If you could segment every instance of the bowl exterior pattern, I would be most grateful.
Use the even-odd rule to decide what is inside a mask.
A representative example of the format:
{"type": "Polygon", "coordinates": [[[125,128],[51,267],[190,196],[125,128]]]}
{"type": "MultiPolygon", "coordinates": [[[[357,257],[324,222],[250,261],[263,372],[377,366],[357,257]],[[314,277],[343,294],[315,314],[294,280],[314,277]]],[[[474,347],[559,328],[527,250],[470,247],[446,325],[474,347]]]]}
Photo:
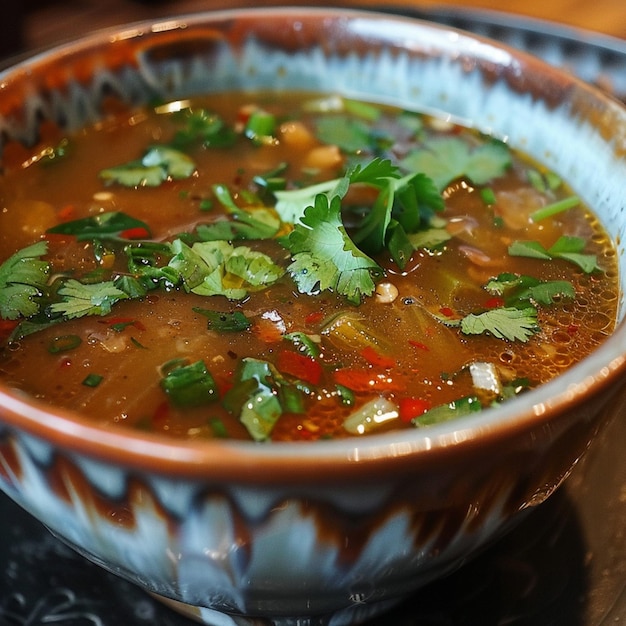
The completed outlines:
{"type": "MultiPolygon", "coordinates": [[[[29,412],[23,400],[0,402],[0,487],[69,544],[103,566],[178,604],[177,608],[206,623],[218,625],[261,624],[348,624],[368,617],[417,587],[457,566],[551,494],[567,476],[605,421],[621,410],[622,389],[612,381],[624,369],[625,336],[622,332],[604,369],[591,360],[584,375],[570,373],[538,395],[538,404],[517,409],[527,422],[512,420],[508,428],[492,429],[489,417],[452,430],[415,435],[415,441],[372,444],[348,443],[328,462],[325,453],[291,451],[268,470],[265,455],[256,468],[253,454],[225,480],[224,453],[201,466],[170,459],[110,448],[92,440],[86,447],[68,417],[62,430],[42,421],[40,407],[22,424],[20,414],[29,412]],[[549,421],[540,420],[542,411],[552,413],[549,421]]],[[[600,103],[585,87],[523,55],[462,33],[413,21],[354,12],[296,10],[209,14],[162,24],[137,25],[116,33],[98,34],[5,72],[0,83],[0,134],[3,144],[35,144],[42,122],[51,122],[73,131],[102,117],[111,105],[136,106],[158,98],[168,100],[217,91],[279,89],[332,92],[414,108],[440,110],[512,142],[559,173],[594,207],[614,238],[623,242],[626,228],[626,113],[615,103],[600,103]]]]}
{"type": "Polygon", "coordinates": [[[583,407],[582,414],[508,442],[499,442],[461,458],[425,468],[368,478],[362,481],[316,479],[313,467],[307,484],[224,483],[219,481],[178,478],[116,466],[84,455],[63,451],[40,439],[9,428],[0,429],[0,487],[64,541],[95,562],[158,595],[182,603],[177,608],[209,624],[341,625],[371,617],[414,589],[460,566],[470,555],[500,535],[523,514],[551,495],[592,441],[599,426],[596,407],[583,407]],[[269,615],[268,620],[242,618],[269,615]]]}

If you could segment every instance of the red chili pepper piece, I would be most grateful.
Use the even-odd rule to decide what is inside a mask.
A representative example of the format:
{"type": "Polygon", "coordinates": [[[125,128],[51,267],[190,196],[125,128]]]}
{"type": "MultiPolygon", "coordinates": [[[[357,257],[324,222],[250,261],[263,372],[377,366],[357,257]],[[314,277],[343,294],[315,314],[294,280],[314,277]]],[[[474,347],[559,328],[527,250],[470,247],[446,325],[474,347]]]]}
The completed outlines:
{"type": "Polygon", "coordinates": [[[383,355],[378,352],[373,348],[370,345],[361,350],[360,354],[372,365],[383,368],[388,369],[392,368],[396,365],[396,361],[389,357],[383,355]]]}
{"type": "Polygon", "coordinates": [[[146,239],[150,237],[150,232],[145,228],[140,226],[127,229],[120,232],[120,237],[124,239],[146,239]]]}
{"type": "Polygon", "coordinates": [[[277,367],[280,372],[290,375],[316,386],[320,383],[323,373],[322,366],[314,358],[295,352],[288,350],[284,350],[278,353],[277,363],[277,367]]]}
{"type": "Polygon", "coordinates": [[[441,307],[439,310],[440,313],[446,317],[454,317],[455,314],[453,310],[449,307],[441,307]]]}
{"type": "Polygon", "coordinates": [[[429,347],[425,344],[421,342],[414,340],[409,340],[408,343],[412,346],[421,350],[428,351],[430,350],[429,347]]]}
{"type": "Polygon", "coordinates": [[[305,324],[308,326],[314,325],[320,322],[324,319],[325,315],[323,312],[315,312],[311,313],[305,317],[305,324]]]}
{"type": "Polygon", "coordinates": [[[409,422],[414,418],[422,415],[431,408],[431,404],[429,401],[419,398],[408,397],[406,398],[402,398],[399,402],[399,416],[402,422],[409,422]]]}
{"type": "Polygon", "coordinates": [[[495,309],[500,308],[504,306],[505,302],[503,298],[498,296],[493,296],[495,297],[490,298],[485,302],[485,306],[490,309],[495,309]]]}

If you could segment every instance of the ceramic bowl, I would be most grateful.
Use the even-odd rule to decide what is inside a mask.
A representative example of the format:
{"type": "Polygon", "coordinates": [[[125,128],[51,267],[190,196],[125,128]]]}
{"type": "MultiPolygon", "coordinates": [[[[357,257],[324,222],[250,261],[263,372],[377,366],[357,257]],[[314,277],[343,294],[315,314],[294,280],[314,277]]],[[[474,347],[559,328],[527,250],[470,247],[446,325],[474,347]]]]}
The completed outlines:
{"type": "MultiPolygon", "coordinates": [[[[430,428],[340,441],[262,445],[244,442],[174,442],[150,434],[100,429],[65,411],[44,406],[0,387],[0,488],[84,556],[135,583],[187,615],[211,625],[336,625],[356,623],[375,615],[420,586],[455,569],[551,495],[564,480],[606,422],[621,411],[626,363],[626,326],[621,321],[611,339],[561,377],[492,411],[430,428]]],[[[356,11],[292,8],[210,13],[100,32],[21,62],[0,75],[0,125],[2,144],[35,142],[41,123],[53,123],[74,130],[98,120],[105,99],[133,106],[158,98],[171,99],[223,90],[288,89],[339,93],[414,108],[443,111],[506,140],[540,160],[564,177],[597,213],[619,246],[622,292],[626,274],[626,112],[618,104],[567,75],[528,56],[477,36],[409,19],[356,11]]]]}

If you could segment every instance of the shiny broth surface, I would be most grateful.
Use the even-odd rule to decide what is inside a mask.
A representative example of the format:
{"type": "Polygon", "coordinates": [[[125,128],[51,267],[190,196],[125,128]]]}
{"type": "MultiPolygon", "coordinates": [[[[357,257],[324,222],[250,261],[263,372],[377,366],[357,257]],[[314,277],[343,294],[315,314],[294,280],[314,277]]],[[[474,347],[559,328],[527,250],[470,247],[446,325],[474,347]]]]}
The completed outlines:
{"type": "Polygon", "coordinates": [[[479,411],[551,379],[593,350],[613,329],[618,298],[617,267],[613,245],[594,216],[555,175],[496,140],[436,118],[331,96],[262,94],[255,97],[231,94],[112,114],[99,125],[67,138],[50,129],[32,151],[8,145],[0,185],[0,312],[2,319],[1,375],[5,383],[43,401],[72,409],[99,423],[158,431],[182,438],[232,437],[265,440],[311,440],[361,435],[392,428],[414,428],[479,411]]]}

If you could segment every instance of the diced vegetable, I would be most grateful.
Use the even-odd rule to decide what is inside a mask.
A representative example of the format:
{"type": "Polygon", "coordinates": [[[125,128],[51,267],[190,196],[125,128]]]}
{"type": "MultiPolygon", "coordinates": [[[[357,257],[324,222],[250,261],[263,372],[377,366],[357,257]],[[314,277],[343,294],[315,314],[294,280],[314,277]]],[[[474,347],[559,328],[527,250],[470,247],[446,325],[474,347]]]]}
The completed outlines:
{"type": "Polygon", "coordinates": [[[354,435],[360,435],[367,434],[380,429],[384,425],[390,422],[398,419],[399,415],[398,407],[392,402],[382,397],[369,401],[359,409],[353,413],[344,421],[343,426],[346,431],[354,435]]]}

